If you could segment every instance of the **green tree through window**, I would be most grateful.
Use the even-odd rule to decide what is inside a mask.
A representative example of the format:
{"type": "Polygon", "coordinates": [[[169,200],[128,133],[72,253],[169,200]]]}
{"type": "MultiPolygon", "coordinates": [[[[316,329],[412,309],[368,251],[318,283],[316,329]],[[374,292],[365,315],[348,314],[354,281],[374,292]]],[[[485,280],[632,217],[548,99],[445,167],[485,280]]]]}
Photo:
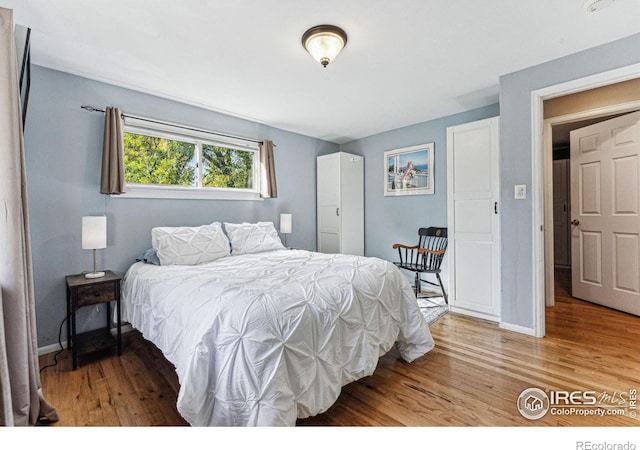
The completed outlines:
{"type": "Polygon", "coordinates": [[[192,186],[197,186],[195,152],[195,144],[162,138],[130,133],[124,133],[124,155],[125,179],[127,183],[159,185],[192,186]]]}
{"type": "Polygon", "coordinates": [[[124,155],[125,179],[128,184],[159,186],[174,186],[200,188],[212,188],[256,190],[256,174],[254,169],[257,159],[257,150],[241,149],[218,145],[201,141],[196,137],[182,140],[174,135],[167,134],[164,138],[162,132],[153,132],[154,136],[144,134],[135,129],[130,129],[124,133],[124,155]]]}
{"type": "Polygon", "coordinates": [[[229,148],[210,145],[203,145],[203,174],[202,187],[220,187],[249,189],[253,189],[253,154],[249,152],[229,148]]]}

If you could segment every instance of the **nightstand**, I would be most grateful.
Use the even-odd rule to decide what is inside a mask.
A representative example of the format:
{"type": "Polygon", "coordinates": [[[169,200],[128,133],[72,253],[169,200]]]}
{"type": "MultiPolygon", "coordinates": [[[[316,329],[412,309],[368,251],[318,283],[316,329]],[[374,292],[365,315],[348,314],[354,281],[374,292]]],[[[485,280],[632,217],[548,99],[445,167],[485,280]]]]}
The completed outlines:
{"type": "Polygon", "coordinates": [[[116,344],[118,355],[121,355],[122,348],[121,341],[121,319],[120,296],[121,276],[111,271],[106,271],[104,276],[100,278],[87,278],[82,274],[66,276],[67,292],[67,348],[72,349],[73,371],[77,368],[78,355],[108,348],[116,344]],[[76,332],[76,313],[81,307],[106,303],[106,327],[78,334],[76,332]],[[117,335],[115,339],[111,333],[111,301],[116,301],[117,324],[117,335]]]}

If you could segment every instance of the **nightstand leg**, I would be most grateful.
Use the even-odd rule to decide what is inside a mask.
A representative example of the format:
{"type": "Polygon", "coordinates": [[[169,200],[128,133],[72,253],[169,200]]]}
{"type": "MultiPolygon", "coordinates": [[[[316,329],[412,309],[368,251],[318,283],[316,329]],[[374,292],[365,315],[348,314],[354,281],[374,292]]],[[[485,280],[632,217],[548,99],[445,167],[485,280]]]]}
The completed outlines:
{"type": "Polygon", "coordinates": [[[73,307],[75,304],[75,300],[72,299],[72,307],[72,311],[70,315],[71,323],[72,356],[72,360],[73,370],[77,370],[77,343],[75,342],[76,332],[76,317],[75,311],[73,307]]]}
{"type": "Polygon", "coordinates": [[[111,331],[111,304],[112,303],[108,302],[106,304],[106,324],[107,330],[111,331]]]}
{"type": "Polygon", "coordinates": [[[118,355],[121,355],[122,351],[121,336],[121,302],[119,296],[116,302],[117,322],[117,349],[118,355]]]}
{"type": "Polygon", "coordinates": [[[67,349],[71,349],[72,342],[71,335],[71,325],[70,321],[71,311],[71,290],[67,286],[66,311],[67,314],[66,317],[67,343],[67,349]]]}

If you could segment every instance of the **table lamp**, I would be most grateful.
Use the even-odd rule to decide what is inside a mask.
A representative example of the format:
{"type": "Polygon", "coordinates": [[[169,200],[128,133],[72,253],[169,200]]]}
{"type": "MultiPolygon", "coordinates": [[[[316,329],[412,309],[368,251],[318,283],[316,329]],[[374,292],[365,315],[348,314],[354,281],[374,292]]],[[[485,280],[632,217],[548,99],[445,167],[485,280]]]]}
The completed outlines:
{"type": "Polygon", "coordinates": [[[106,248],[107,239],[106,216],[84,216],[82,219],[82,249],[93,249],[93,272],[84,274],[86,278],[99,278],[105,276],[105,271],[98,272],[96,269],[96,249],[101,249],[106,248]]]}
{"type": "Polygon", "coordinates": [[[287,246],[287,234],[291,233],[292,229],[292,214],[280,214],[280,233],[284,234],[284,244],[286,248],[287,246]]]}

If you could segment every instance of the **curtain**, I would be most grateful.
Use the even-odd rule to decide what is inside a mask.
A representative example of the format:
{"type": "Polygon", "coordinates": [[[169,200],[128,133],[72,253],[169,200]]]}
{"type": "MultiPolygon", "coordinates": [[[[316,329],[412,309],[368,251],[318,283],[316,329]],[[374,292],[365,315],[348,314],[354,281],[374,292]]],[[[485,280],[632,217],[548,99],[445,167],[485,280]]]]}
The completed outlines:
{"type": "Polygon", "coordinates": [[[0,206],[0,296],[0,425],[13,426],[35,425],[39,420],[58,421],[57,412],[44,400],[40,381],[35,314],[35,306],[29,230],[22,123],[18,86],[12,10],[0,8],[0,206]]]}
{"type": "Polygon", "coordinates": [[[103,147],[102,163],[101,182],[100,194],[121,194],[125,192],[125,183],[124,160],[123,155],[124,151],[123,132],[121,114],[119,108],[107,107],[105,111],[105,117],[103,147]]]}
{"type": "Polygon", "coordinates": [[[275,168],[273,150],[273,143],[268,140],[264,140],[259,144],[260,152],[260,164],[261,168],[260,187],[260,194],[262,198],[277,198],[277,190],[275,168]]]}

